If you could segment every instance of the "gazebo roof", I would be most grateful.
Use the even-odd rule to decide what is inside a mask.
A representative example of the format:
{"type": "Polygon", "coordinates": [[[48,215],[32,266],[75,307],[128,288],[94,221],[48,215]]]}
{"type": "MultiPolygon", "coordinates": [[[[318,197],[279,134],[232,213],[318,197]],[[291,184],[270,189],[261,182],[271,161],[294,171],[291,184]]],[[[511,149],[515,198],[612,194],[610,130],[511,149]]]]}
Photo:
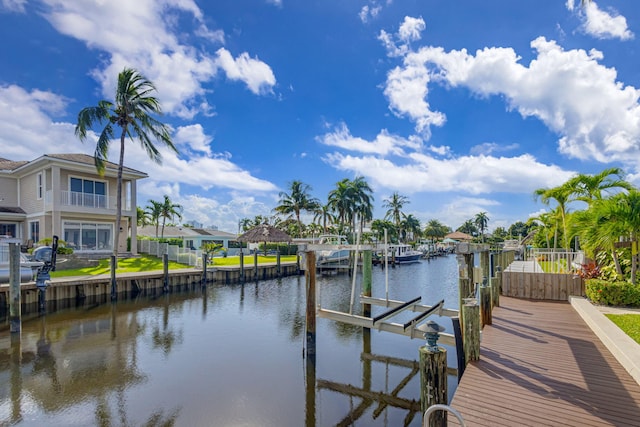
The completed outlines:
{"type": "Polygon", "coordinates": [[[247,242],[251,243],[268,242],[276,243],[283,242],[290,242],[293,240],[289,235],[277,228],[267,224],[262,224],[249,230],[236,239],[240,242],[247,242]]]}

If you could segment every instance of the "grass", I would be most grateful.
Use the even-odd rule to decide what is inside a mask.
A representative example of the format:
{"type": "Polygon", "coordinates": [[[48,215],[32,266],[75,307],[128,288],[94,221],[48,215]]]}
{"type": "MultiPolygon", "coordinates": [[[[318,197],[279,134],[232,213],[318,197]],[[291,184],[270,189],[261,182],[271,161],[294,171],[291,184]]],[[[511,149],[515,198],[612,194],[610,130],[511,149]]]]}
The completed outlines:
{"type": "Polygon", "coordinates": [[[622,330],[633,339],[640,344],[640,314],[606,314],[606,316],[616,324],[622,330]]]}
{"type": "MultiPolygon", "coordinates": [[[[163,262],[161,258],[143,254],[137,257],[118,260],[118,268],[115,273],[142,272],[163,270],[163,262]]],[[[51,271],[51,278],[57,278],[77,276],[91,276],[103,274],[110,274],[110,259],[104,259],[99,261],[97,266],[75,269],[51,271]]],[[[239,257],[217,257],[213,259],[213,266],[227,266],[240,265],[239,257]]],[[[276,263],[276,256],[258,256],[258,264],[276,263]]],[[[185,264],[169,261],[169,270],[189,268],[191,267],[185,264]]],[[[243,257],[245,265],[253,265],[254,259],[252,255],[243,257]]],[[[290,256],[281,256],[281,262],[296,261],[296,255],[290,256]]]]}

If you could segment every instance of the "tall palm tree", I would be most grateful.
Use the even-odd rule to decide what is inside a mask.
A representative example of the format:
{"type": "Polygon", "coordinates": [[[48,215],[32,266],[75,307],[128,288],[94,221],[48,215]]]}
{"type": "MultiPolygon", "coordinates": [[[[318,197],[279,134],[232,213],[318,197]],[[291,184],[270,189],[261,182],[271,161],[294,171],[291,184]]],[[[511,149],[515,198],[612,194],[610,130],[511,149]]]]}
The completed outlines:
{"type": "Polygon", "coordinates": [[[474,223],[478,228],[481,236],[481,240],[484,244],[484,234],[488,224],[489,218],[487,214],[487,212],[481,212],[477,214],[476,215],[474,219],[474,223]]]}
{"type": "Polygon", "coordinates": [[[330,207],[332,212],[334,212],[338,223],[339,228],[343,228],[348,218],[350,221],[350,209],[351,205],[350,190],[350,180],[346,178],[336,183],[336,188],[332,189],[328,196],[328,204],[330,207]]]}
{"type": "Polygon", "coordinates": [[[314,198],[309,194],[313,187],[300,181],[295,180],[290,183],[290,192],[280,192],[279,196],[280,198],[279,205],[273,210],[281,214],[288,215],[291,217],[295,217],[298,225],[298,237],[300,237],[303,228],[300,216],[301,212],[305,211],[310,212],[315,212],[320,207],[320,203],[318,199],[314,198]]]}
{"type": "Polygon", "coordinates": [[[149,200],[149,204],[146,207],[146,211],[152,225],[155,225],[155,237],[158,237],[159,226],[160,220],[162,213],[162,208],[163,204],[160,202],[152,200],[149,200]]]}
{"type": "Polygon", "coordinates": [[[354,179],[351,183],[351,195],[353,215],[353,230],[357,227],[356,221],[359,220],[359,229],[361,234],[365,223],[373,219],[373,199],[372,190],[364,177],[360,176],[354,179]]]}
{"type": "Polygon", "coordinates": [[[388,208],[384,218],[390,220],[396,225],[398,236],[402,235],[401,234],[401,222],[404,215],[402,211],[403,206],[409,203],[409,199],[405,196],[401,195],[397,192],[394,192],[389,198],[385,199],[383,203],[383,207],[388,208]]]}
{"type": "Polygon", "coordinates": [[[142,227],[147,225],[151,225],[151,219],[148,212],[146,210],[139,206],[137,206],[136,208],[137,214],[136,216],[137,220],[137,224],[135,225],[142,227]]]}
{"type": "Polygon", "coordinates": [[[154,114],[161,114],[161,107],[159,102],[151,93],[156,90],[154,85],[135,69],[125,68],[119,73],[114,102],[103,100],[99,101],[97,106],[83,108],[79,113],[75,130],[76,136],[82,141],[86,140],[87,132],[96,124],[106,123],[99,136],[94,155],[94,159],[97,171],[100,175],[104,174],[109,145],[116,136],[116,126],[120,128],[120,150],[117,175],[116,210],[116,218],[113,253],[117,257],[119,242],[119,231],[121,227],[122,207],[122,179],[126,136],[132,140],[137,139],[153,161],[161,163],[161,155],[153,143],[152,138],[163,144],[173,151],[178,152],[171,139],[169,127],[152,116],[154,114]]]}
{"type": "Polygon", "coordinates": [[[172,202],[168,195],[164,195],[164,199],[161,208],[161,212],[160,216],[162,220],[161,238],[163,238],[166,221],[168,218],[171,222],[175,217],[182,218],[182,213],[183,207],[179,204],[172,202]]]}

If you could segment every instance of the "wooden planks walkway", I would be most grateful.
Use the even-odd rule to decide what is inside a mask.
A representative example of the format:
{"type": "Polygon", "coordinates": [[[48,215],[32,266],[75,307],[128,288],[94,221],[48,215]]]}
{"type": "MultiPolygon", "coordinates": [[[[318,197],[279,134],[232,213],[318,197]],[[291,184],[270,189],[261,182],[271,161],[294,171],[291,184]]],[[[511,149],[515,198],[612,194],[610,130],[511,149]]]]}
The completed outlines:
{"type": "MultiPolygon", "coordinates": [[[[484,328],[481,346],[481,360],[468,366],[452,400],[451,406],[461,412],[468,426],[640,426],[640,387],[616,360],[568,303],[524,300],[501,297],[500,305],[493,310],[493,324],[484,328]]],[[[449,425],[458,425],[456,418],[449,415],[449,425]]]]}

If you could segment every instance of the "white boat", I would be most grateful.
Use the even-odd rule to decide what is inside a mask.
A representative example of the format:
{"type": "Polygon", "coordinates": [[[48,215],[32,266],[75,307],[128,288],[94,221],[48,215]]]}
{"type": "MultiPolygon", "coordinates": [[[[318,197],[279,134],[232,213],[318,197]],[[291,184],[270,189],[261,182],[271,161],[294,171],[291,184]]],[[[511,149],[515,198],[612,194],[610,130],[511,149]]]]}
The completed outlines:
{"type": "MultiPolygon", "coordinates": [[[[21,244],[21,240],[7,236],[0,236],[0,283],[9,283],[10,277],[9,262],[10,264],[9,253],[9,243],[15,243],[19,246],[21,244]]],[[[43,263],[35,261],[31,261],[24,253],[20,253],[20,282],[29,282],[34,280],[36,270],[43,263]]]]}
{"type": "MultiPolygon", "coordinates": [[[[413,262],[419,261],[423,254],[423,252],[412,249],[410,245],[406,244],[390,244],[388,247],[388,262],[402,263],[413,262]]],[[[384,251],[381,255],[384,260],[384,251]]]]}
{"type": "MultiPolygon", "coordinates": [[[[325,250],[317,251],[316,256],[316,262],[317,266],[327,267],[341,264],[348,263],[350,255],[350,250],[346,249],[338,249],[334,250],[325,250]]],[[[344,235],[321,235],[318,244],[325,245],[346,245],[349,243],[344,235]]]]}

